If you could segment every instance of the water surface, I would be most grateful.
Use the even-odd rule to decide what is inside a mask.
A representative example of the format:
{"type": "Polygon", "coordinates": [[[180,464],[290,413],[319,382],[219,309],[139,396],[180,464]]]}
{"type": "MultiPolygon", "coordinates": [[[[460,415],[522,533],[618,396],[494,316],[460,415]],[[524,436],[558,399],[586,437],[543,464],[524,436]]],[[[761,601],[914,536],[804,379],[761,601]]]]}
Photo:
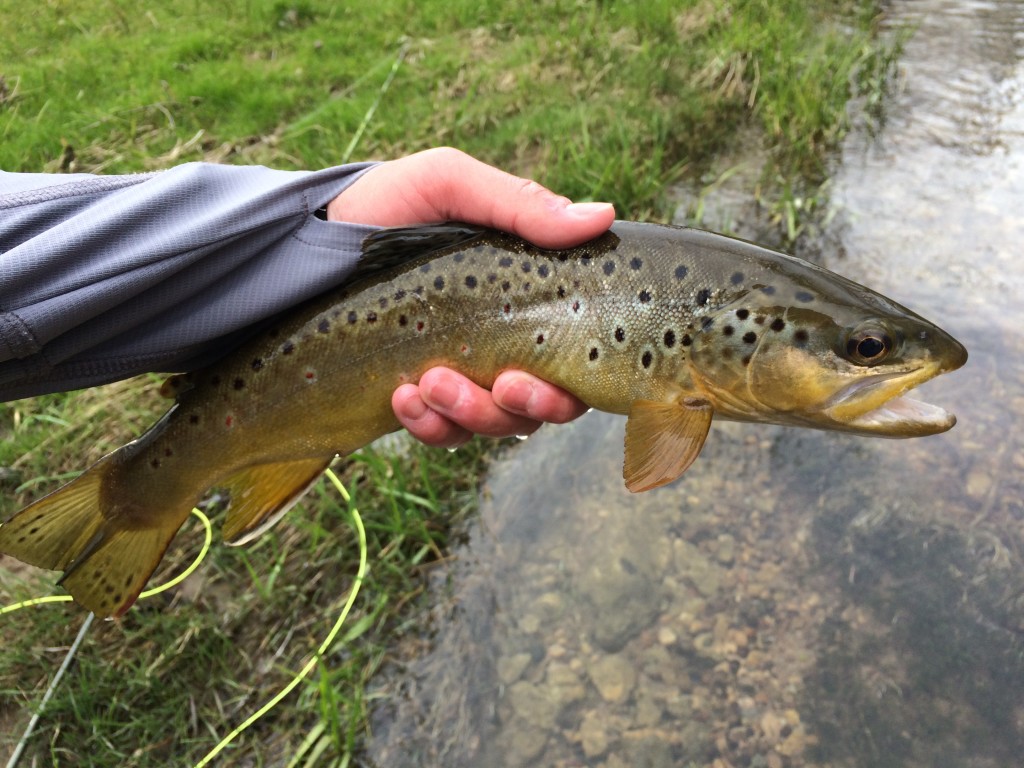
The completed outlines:
{"type": "Polygon", "coordinates": [[[825,265],[875,288],[937,322],[964,342],[972,354],[967,368],[922,387],[922,397],[955,410],[961,422],[948,434],[906,442],[748,425],[716,424],[701,458],[681,482],[637,497],[621,488],[622,419],[594,413],[565,428],[546,428],[493,466],[481,515],[451,566],[435,574],[436,618],[426,652],[410,659],[391,680],[404,694],[377,713],[371,751],[380,766],[842,766],[1001,767],[1019,764],[1024,750],[1024,371],[1024,172],[1024,3],[906,0],[893,4],[890,25],[915,24],[882,126],[864,120],[845,143],[831,194],[839,212],[819,246],[825,265]]]}

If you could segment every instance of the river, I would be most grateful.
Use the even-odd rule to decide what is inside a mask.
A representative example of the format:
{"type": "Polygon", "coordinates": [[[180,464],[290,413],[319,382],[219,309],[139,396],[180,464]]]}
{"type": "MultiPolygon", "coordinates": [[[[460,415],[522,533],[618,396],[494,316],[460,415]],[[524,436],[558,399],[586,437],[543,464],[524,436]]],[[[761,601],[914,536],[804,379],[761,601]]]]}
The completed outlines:
{"type": "Polygon", "coordinates": [[[683,479],[664,489],[634,497],[621,488],[622,419],[594,413],[562,428],[546,428],[494,464],[485,486],[481,514],[451,564],[433,574],[437,605],[427,649],[383,684],[400,694],[377,710],[369,752],[381,766],[592,766],[600,768],[683,766],[774,768],[801,766],[999,768],[1020,764],[1024,743],[1024,265],[1024,4],[1013,1],[904,0],[891,4],[889,28],[912,28],[882,122],[862,118],[845,141],[831,187],[835,215],[810,254],[828,267],[872,287],[938,322],[969,347],[969,365],[922,387],[921,397],[957,412],[959,424],[946,435],[907,441],[874,440],[802,430],[731,424],[716,424],[701,458],[683,479]]]}

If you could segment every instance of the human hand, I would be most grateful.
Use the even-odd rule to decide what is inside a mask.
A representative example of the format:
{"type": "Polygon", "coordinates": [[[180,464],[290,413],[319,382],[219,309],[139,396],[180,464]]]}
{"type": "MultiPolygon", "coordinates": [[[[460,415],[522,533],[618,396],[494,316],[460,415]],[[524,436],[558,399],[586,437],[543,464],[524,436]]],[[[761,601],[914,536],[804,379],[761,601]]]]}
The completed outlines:
{"type": "MultiPolygon", "coordinates": [[[[532,181],[512,176],[451,148],[432,149],[373,167],[327,206],[328,219],[384,226],[397,226],[446,221],[461,221],[509,231],[544,248],[565,248],[585,242],[606,231],[615,217],[612,205],[605,203],[574,204],[532,181]]],[[[412,435],[428,445],[454,447],[467,441],[475,433],[493,436],[529,435],[545,421],[561,423],[574,419],[586,410],[585,404],[562,389],[521,371],[506,371],[500,374],[489,392],[451,369],[433,368],[422,376],[418,384],[404,384],[393,393],[392,406],[398,419],[412,435]]]]}

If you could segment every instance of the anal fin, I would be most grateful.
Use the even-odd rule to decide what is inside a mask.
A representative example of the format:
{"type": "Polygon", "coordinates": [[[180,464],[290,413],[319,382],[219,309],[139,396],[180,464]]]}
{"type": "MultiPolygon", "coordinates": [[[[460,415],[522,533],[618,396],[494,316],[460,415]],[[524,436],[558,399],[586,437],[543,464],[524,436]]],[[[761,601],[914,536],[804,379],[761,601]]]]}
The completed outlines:
{"type": "Polygon", "coordinates": [[[230,493],[230,505],[223,527],[223,535],[225,542],[231,545],[241,545],[256,537],[274,525],[301,497],[319,477],[333,459],[328,458],[253,465],[232,475],[218,485],[230,493]]]}
{"type": "Polygon", "coordinates": [[[623,475],[627,489],[633,492],[646,491],[673,481],[685,472],[700,453],[712,422],[713,408],[704,400],[686,400],[679,402],[663,402],[639,400],[633,403],[627,420],[625,438],[625,454],[623,475]]]}

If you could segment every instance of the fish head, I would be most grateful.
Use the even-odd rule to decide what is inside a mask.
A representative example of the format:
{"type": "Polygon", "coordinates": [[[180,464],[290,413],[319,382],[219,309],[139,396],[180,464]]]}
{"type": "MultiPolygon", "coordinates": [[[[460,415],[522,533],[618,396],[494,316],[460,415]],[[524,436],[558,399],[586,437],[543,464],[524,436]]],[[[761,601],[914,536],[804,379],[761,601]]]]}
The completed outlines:
{"type": "Polygon", "coordinates": [[[794,279],[791,284],[775,279],[769,285],[754,286],[704,318],[702,329],[695,335],[690,359],[691,373],[719,418],[818,428],[882,437],[911,437],[942,433],[955,425],[955,416],[940,407],[909,398],[904,393],[926,381],[963,365],[968,357],[965,348],[949,334],[891,300],[815,266],[804,279],[794,279]]]}

